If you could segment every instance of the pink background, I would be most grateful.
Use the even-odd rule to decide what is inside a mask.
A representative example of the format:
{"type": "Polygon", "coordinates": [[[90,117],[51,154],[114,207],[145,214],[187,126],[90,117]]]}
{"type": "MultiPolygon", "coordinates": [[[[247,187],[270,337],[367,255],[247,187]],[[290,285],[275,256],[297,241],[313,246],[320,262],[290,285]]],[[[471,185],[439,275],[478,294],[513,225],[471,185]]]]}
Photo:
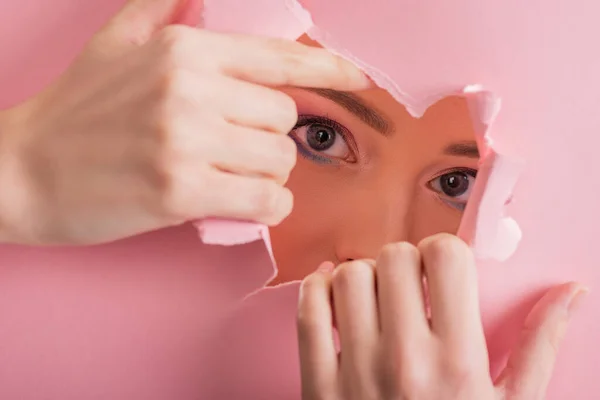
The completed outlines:
{"type": "MultiPolygon", "coordinates": [[[[267,290],[250,299],[238,313],[219,313],[242,294],[254,290],[268,272],[256,265],[238,265],[224,260],[229,274],[219,274],[205,265],[206,257],[235,257],[246,251],[264,252],[259,242],[233,249],[202,247],[192,227],[162,231],[100,248],[69,250],[30,249],[0,245],[0,399],[162,399],[299,398],[293,320],[297,285],[267,290]],[[223,324],[213,323],[219,315],[228,315],[223,324]]],[[[566,3],[560,0],[484,2],[475,0],[404,2],[373,0],[363,3],[346,1],[342,15],[335,7],[342,0],[306,1],[316,23],[352,53],[391,76],[409,96],[415,108],[423,107],[432,96],[478,82],[502,96],[503,106],[492,134],[499,150],[526,158],[527,165],[508,211],[520,224],[524,235],[519,251],[508,263],[480,263],[482,304],[494,365],[500,364],[530,303],[546,286],[566,280],[581,280],[594,290],[600,286],[600,273],[596,270],[595,239],[599,236],[597,199],[600,192],[598,145],[600,93],[600,53],[597,48],[599,6],[590,0],[566,3]]],[[[8,106],[35,93],[68,66],[90,35],[120,7],[122,0],[52,0],[0,1],[0,107],[8,106]]],[[[600,332],[598,299],[594,292],[576,316],[560,355],[558,368],[548,399],[596,399],[600,390],[596,370],[600,357],[595,341],[600,332]]],[[[277,0],[218,0],[219,7],[254,16],[241,30],[288,25],[259,6],[277,0]]]]}

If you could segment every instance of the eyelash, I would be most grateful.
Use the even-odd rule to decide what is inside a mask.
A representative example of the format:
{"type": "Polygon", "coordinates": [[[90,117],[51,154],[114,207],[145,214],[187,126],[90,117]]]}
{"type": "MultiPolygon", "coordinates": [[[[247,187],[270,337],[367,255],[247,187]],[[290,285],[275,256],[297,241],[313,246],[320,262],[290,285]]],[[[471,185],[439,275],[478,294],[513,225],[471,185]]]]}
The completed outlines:
{"type": "MultiPolygon", "coordinates": [[[[341,124],[334,120],[324,116],[310,115],[299,115],[297,123],[288,135],[296,142],[298,150],[303,156],[315,162],[322,164],[331,164],[342,163],[353,164],[357,162],[358,158],[357,156],[358,152],[356,142],[351,132],[341,124]],[[319,124],[330,128],[335,131],[346,144],[351,154],[348,158],[353,158],[350,161],[330,156],[324,155],[307,147],[295,134],[297,129],[311,125],[312,124],[319,124]]],[[[433,177],[427,181],[426,187],[438,197],[438,199],[448,206],[462,212],[465,209],[467,201],[456,201],[442,191],[437,190],[432,187],[432,182],[446,175],[454,173],[463,173],[475,179],[477,175],[477,170],[471,168],[457,167],[439,172],[433,177]]]]}
{"type": "MultiPolygon", "coordinates": [[[[461,167],[456,167],[439,172],[432,178],[427,181],[426,187],[434,193],[438,198],[441,201],[447,205],[462,212],[466,207],[468,199],[464,202],[457,201],[453,201],[453,198],[449,196],[442,192],[435,190],[432,186],[433,181],[442,177],[449,174],[456,173],[463,173],[475,179],[476,179],[478,172],[476,169],[461,167]]],[[[469,188],[470,191],[472,189],[472,185],[469,188]]]]}
{"type": "Polygon", "coordinates": [[[322,164],[333,164],[343,162],[350,164],[356,163],[358,150],[357,149],[357,145],[353,135],[349,130],[338,122],[325,116],[309,115],[299,115],[298,120],[289,135],[296,143],[299,151],[302,155],[322,164]],[[349,158],[352,160],[345,160],[320,154],[317,152],[306,147],[293,133],[298,129],[312,124],[319,124],[333,129],[347,145],[351,154],[349,158]]]}

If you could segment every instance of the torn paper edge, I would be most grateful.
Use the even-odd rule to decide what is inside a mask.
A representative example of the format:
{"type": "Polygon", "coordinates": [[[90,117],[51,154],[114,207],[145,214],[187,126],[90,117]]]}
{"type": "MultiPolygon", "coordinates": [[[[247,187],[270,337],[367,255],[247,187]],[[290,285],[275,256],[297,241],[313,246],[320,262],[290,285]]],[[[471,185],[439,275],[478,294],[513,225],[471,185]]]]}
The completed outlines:
{"type": "Polygon", "coordinates": [[[207,245],[233,246],[247,244],[259,241],[263,241],[264,249],[268,254],[271,261],[272,268],[272,272],[262,285],[247,294],[232,306],[235,310],[240,304],[264,289],[269,288],[268,283],[272,281],[277,275],[278,271],[276,262],[273,254],[269,231],[267,226],[257,223],[209,218],[193,222],[203,243],[207,245]]]}
{"type": "Polygon", "coordinates": [[[273,264],[274,275],[269,280],[273,279],[277,272],[276,264],[272,249],[268,227],[265,225],[249,222],[228,220],[213,218],[208,218],[194,222],[200,238],[204,244],[209,245],[233,246],[246,244],[262,240],[271,260],[273,264]]]}
{"type": "Polygon", "coordinates": [[[361,60],[342,46],[327,32],[315,25],[309,11],[297,0],[285,0],[286,7],[306,28],[306,34],[331,52],[344,58],[353,63],[361,69],[380,87],[386,90],[416,118],[421,118],[430,106],[447,96],[460,95],[467,99],[480,154],[480,167],[470,200],[467,205],[457,235],[470,244],[477,258],[505,261],[515,252],[521,239],[522,234],[518,224],[515,220],[504,215],[505,208],[512,196],[513,190],[524,165],[524,161],[498,153],[494,149],[490,134],[491,127],[500,110],[501,103],[499,99],[479,85],[469,85],[459,88],[441,91],[436,95],[418,101],[405,92],[386,74],[361,60]]]}
{"type": "MultiPolygon", "coordinates": [[[[352,62],[368,74],[378,86],[385,89],[416,118],[421,117],[431,105],[443,98],[452,95],[464,96],[468,101],[480,155],[480,168],[473,188],[473,192],[465,210],[457,235],[470,244],[478,259],[492,259],[503,261],[507,259],[515,252],[522,235],[517,222],[505,216],[504,211],[523,166],[523,161],[495,152],[490,135],[490,129],[500,109],[500,100],[477,85],[469,85],[459,89],[442,91],[437,95],[432,96],[419,102],[401,90],[395,82],[386,74],[361,60],[339,45],[330,34],[315,25],[309,11],[296,0],[284,0],[286,7],[305,30],[299,31],[298,36],[305,33],[330,51],[352,62]]],[[[270,242],[268,227],[258,224],[241,222],[214,220],[205,220],[197,224],[202,241],[209,245],[236,245],[263,240],[273,263],[273,278],[278,273],[270,242]]]]}

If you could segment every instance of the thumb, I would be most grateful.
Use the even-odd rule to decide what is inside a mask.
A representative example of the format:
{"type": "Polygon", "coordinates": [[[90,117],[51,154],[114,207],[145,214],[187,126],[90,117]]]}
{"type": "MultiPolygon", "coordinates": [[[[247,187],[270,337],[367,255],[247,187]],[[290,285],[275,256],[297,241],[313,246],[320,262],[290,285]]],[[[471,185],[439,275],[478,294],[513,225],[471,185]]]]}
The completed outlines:
{"type": "Polygon", "coordinates": [[[118,44],[128,44],[141,45],[148,41],[154,33],[171,24],[183,24],[191,26],[198,26],[202,20],[203,0],[129,0],[117,15],[113,17],[97,36],[105,45],[118,44]]]}
{"type": "Polygon", "coordinates": [[[536,304],[526,319],[520,340],[509,358],[507,366],[499,378],[498,387],[505,394],[504,398],[513,400],[520,399],[532,400],[543,399],[552,374],[559,346],[565,333],[570,316],[588,291],[587,289],[576,283],[567,283],[549,290],[536,304]]]}

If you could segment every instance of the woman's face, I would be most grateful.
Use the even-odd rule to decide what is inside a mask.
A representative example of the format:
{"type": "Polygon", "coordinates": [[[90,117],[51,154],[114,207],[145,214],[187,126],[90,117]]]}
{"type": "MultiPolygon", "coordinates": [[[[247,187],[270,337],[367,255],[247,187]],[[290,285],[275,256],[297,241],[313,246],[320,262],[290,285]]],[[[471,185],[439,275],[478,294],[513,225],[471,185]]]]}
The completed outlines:
{"type": "Polygon", "coordinates": [[[298,107],[299,119],[290,136],[298,145],[298,162],[287,184],[295,195],[294,208],[290,216],[270,232],[279,274],[272,284],[301,279],[313,271],[323,261],[343,262],[350,259],[375,258],[384,244],[397,241],[416,243],[426,236],[441,232],[456,233],[477,172],[478,154],[466,100],[461,97],[448,97],[433,105],[421,119],[415,119],[383,89],[378,88],[360,92],[350,93],[321,90],[290,89],[286,92],[295,99],[298,107]]]}

